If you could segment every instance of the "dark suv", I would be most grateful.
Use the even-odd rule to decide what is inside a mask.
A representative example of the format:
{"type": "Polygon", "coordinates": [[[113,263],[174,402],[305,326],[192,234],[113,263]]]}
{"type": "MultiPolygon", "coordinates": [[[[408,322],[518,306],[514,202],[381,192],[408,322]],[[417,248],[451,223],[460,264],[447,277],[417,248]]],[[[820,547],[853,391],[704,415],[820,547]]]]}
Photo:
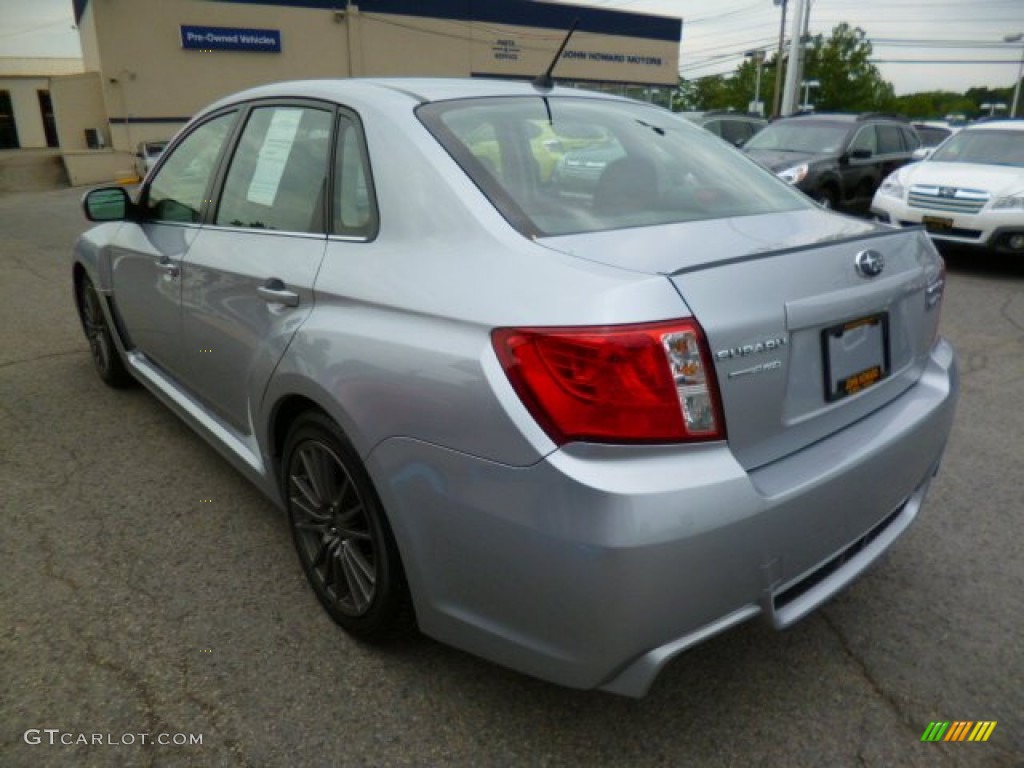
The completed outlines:
{"type": "Polygon", "coordinates": [[[869,113],[864,115],[834,114],[801,115],[777,120],[755,135],[744,147],[744,151],[757,161],[825,206],[863,212],[868,210],[875,191],[889,173],[910,161],[912,154],[922,143],[911,125],[898,117],[869,113]]]}
{"type": "Polygon", "coordinates": [[[736,146],[741,147],[755,134],[768,125],[768,121],[757,115],[748,114],[729,111],[709,111],[705,112],[684,112],[678,113],[683,117],[736,146]]]}

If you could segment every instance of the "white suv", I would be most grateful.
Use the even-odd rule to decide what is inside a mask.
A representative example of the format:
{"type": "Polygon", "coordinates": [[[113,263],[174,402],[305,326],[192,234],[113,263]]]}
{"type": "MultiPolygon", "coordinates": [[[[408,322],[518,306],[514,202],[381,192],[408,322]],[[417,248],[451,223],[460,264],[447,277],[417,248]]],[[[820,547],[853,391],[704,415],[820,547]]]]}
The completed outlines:
{"type": "Polygon", "coordinates": [[[898,226],[923,225],[936,241],[983,247],[994,251],[1024,254],[1024,121],[1003,120],[980,123],[968,127],[946,140],[924,161],[906,166],[892,173],[882,184],[874,196],[870,210],[882,221],[898,226]]]}

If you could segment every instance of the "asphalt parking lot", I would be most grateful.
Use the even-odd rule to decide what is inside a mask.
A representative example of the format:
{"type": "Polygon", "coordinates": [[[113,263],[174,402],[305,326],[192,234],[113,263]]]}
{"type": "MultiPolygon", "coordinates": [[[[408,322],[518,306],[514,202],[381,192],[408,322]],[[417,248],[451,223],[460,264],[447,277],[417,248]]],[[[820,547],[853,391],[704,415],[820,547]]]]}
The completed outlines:
{"type": "Polygon", "coordinates": [[[610,766],[1024,766],[1024,417],[1024,262],[951,253],[943,327],[960,352],[963,390],[952,442],[921,517],[880,564],[828,606],[784,634],[753,622],[676,659],[643,701],[562,689],[510,672],[423,638],[384,651],[357,645],[331,623],[304,582],[284,519],[199,438],[142,389],[114,393],[95,376],[70,298],[68,255],[75,236],[87,226],[78,209],[79,190],[0,196],[0,678],[0,766],[610,766]],[[986,743],[921,743],[931,721],[997,721],[986,743]]]}

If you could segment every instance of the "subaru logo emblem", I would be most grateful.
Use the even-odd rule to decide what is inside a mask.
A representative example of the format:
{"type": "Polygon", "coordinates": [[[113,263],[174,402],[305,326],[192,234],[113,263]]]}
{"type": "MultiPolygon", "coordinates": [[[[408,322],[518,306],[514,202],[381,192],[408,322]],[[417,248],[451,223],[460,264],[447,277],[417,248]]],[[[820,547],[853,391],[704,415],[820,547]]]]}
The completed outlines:
{"type": "Polygon", "coordinates": [[[884,258],[880,252],[873,250],[866,250],[857,254],[855,261],[857,271],[862,277],[871,278],[878,276],[884,270],[884,258]]]}

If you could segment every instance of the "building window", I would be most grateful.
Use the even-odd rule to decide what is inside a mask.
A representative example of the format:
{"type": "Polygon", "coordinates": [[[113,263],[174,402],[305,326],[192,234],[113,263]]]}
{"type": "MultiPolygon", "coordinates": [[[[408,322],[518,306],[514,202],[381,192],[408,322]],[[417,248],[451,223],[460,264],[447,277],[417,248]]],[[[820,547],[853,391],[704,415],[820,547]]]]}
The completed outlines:
{"type": "Polygon", "coordinates": [[[0,90],[0,149],[16,149],[20,147],[17,130],[14,118],[12,103],[9,91],[4,90],[0,90]]]}
{"type": "Polygon", "coordinates": [[[37,93],[40,110],[47,146],[53,148],[59,146],[57,130],[50,92],[47,90],[39,90],[37,93]]]}

